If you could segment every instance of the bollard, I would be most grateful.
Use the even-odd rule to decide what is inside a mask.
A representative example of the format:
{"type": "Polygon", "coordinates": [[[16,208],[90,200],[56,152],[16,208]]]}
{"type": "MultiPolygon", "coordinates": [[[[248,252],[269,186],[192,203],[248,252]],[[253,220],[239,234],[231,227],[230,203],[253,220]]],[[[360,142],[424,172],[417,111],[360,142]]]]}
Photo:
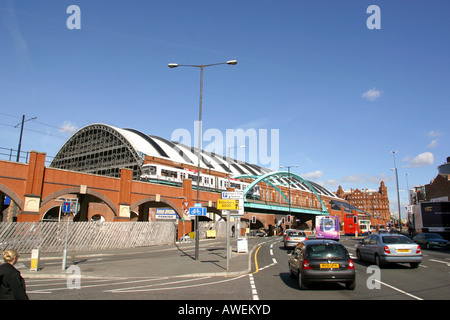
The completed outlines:
{"type": "Polygon", "coordinates": [[[31,258],[30,271],[38,271],[39,259],[39,249],[33,249],[31,254],[31,258]]]}

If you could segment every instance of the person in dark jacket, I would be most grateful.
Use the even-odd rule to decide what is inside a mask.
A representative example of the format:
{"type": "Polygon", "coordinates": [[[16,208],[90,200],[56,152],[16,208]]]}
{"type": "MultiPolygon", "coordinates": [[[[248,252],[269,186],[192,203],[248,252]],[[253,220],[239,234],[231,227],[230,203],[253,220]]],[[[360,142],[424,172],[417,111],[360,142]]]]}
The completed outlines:
{"type": "Polygon", "coordinates": [[[26,289],[24,280],[21,275],[19,271],[13,266],[18,260],[18,255],[16,251],[11,249],[3,252],[3,256],[5,263],[0,266],[0,300],[27,300],[29,299],[26,293],[26,289]]]}

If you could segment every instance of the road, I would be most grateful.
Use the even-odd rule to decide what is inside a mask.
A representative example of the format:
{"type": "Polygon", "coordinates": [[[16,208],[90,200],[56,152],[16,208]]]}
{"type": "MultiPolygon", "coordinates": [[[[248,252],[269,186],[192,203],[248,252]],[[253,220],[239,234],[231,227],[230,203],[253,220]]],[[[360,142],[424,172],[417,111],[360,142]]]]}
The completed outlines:
{"type": "MultiPolygon", "coordinates": [[[[232,301],[272,300],[276,301],[299,300],[448,300],[450,296],[450,251],[423,250],[423,263],[416,269],[410,269],[408,264],[390,265],[382,268],[378,281],[373,280],[374,276],[368,263],[358,261],[355,254],[356,238],[345,237],[340,241],[348,250],[355,263],[356,273],[356,288],[352,291],[346,290],[344,285],[338,284],[316,285],[309,290],[299,291],[296,279],[290,279],[288,268],[289,251],[284,249],[280,237],[252,239],[255,249],[252,253],[252,272],[234,276],[162,276],[106,278],[98,279],[82,279],[78,289],[69,289],[70,285],[75,288],[77,284],[74,280],[68,285],[68,280],[59,278],[29,279],[25,282],[31,300],[72,300],[76,299],[93,300],[154,300],[175,301],[194,300],[206,304],[208,300],[232,301]]],[[[137,262],[141,258],[137,254],[131,257],[116,257],[112,256],[88,259],[81,262],[87,266],[107,263],[113,259],[130,259],[137,262]]],[[[160,252],[161,258],[165,255],[174,253],[160,252]]]]}

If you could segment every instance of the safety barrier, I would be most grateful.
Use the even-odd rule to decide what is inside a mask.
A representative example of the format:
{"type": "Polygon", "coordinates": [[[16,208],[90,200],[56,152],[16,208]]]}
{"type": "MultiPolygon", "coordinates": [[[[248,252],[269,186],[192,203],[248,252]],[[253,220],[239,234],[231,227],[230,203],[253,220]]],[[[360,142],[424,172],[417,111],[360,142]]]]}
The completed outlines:
{"type": "Polygon", "coordinates": [[[67,239],[67,247],[69,251],[127,248],[168,244],[175,243],[177,225],[173,222],[70,222],[68,229],[66,221],[60,221],[58,222],[4,222],[0,223],[0,248],[2,251],[6,249],[14,249],[21,253],[29,253],[34,249],[38,249],[42,252],[58,252],[63,250],[67,239]]]}

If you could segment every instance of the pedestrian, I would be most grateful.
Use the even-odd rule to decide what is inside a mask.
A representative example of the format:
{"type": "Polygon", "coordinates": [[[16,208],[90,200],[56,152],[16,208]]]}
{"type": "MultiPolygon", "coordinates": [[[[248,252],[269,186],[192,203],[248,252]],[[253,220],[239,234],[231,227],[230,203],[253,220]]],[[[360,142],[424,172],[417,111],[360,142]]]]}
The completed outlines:
{"type": "Polygon", "coordinates": [[[5,263],[0,266],[0,300],[29,300],[26,291],[25,283],[20,273],[13,265],[18,261],[19,256],[15,250],[10,249],[3,252],[3,256],[5,263]]]}

